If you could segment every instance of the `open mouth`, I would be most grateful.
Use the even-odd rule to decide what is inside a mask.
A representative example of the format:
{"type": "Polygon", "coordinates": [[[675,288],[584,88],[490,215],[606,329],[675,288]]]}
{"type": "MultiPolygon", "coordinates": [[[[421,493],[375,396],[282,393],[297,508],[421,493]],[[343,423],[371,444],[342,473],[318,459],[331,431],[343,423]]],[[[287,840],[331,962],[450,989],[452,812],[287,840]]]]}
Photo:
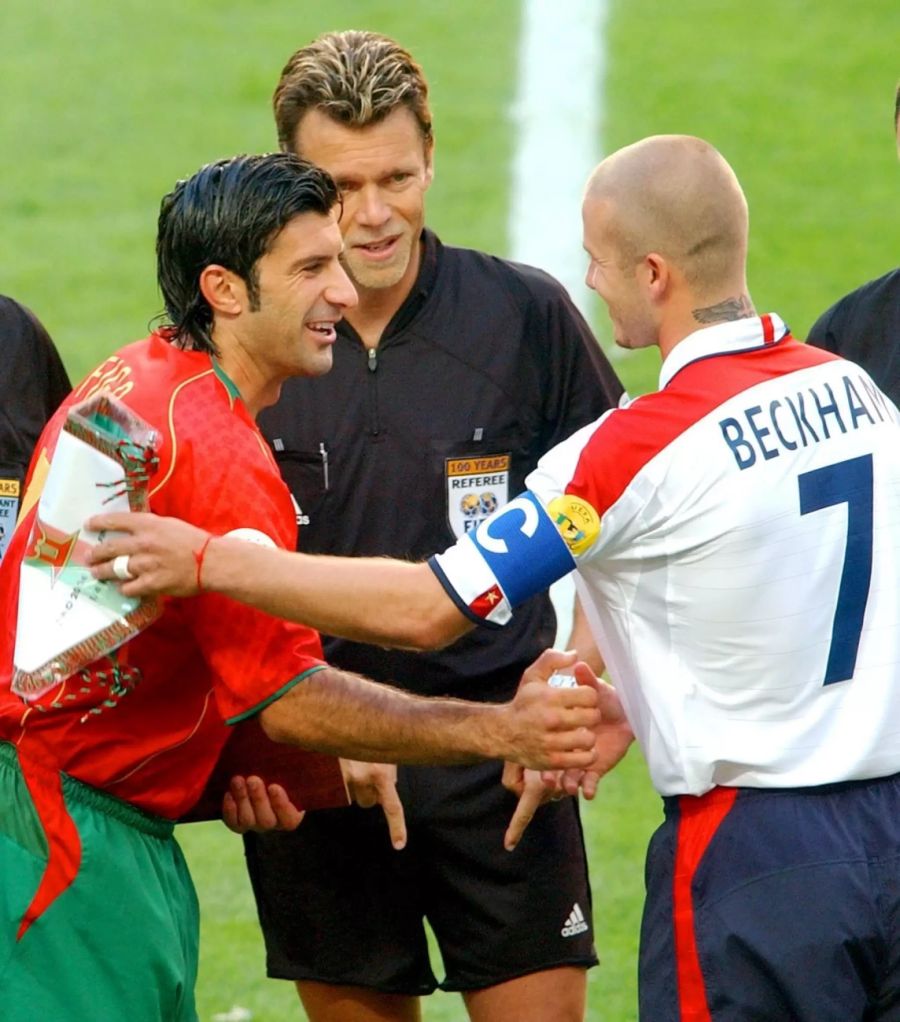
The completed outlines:
{"type": "Polygon", "coordinates": [[[399,240],[400,235],[393,235],[389,237],[370,242],[352,245],[354,249],[374,258],[383,257],[392,254],[399,240]]]}
{"type": "Polygon", "coordinates": [[[336,338],[335,323],[331,321],[311,321],[306,323],[307,328],[312,332],[316,334],[324,341],[332,341],[336,338]]]}

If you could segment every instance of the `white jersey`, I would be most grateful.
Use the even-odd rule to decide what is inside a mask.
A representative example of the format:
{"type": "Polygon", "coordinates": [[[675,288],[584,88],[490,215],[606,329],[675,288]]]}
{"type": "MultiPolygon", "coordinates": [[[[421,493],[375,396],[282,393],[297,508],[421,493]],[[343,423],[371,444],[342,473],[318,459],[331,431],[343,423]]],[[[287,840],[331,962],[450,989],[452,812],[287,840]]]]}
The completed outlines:
{"type": "Polygon", "coordinates": [[[660,794],[701,794],[714,786],[795,787],[889,775],[900,770],[900,414],[860,367],[796,342],[775,315],[701,329],[680,342],[663,363],[659,391],[609,413],[550,451],[527,480],[528,492],[432,563],[448,590],[476,618],[498,624],[533,589],[575,565],[580,597],[660,794]]]}

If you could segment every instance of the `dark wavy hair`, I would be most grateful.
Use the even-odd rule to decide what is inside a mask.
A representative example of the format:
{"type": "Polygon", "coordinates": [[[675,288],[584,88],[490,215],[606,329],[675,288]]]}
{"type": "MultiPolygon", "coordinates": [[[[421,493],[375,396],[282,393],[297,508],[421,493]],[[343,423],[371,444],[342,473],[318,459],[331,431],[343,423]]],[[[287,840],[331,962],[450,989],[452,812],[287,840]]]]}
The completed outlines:
{"type": "Polygon", "coordinates": [[[331,177],[319,168],[286,152],[262,155],[242,155],[208,164],[186,180],[180,181],[161,203],[156,247],[158,280],[174,342],[182,346],[217,354],[212,338],[213,312],[200,291],[199,278],[205,267],[216,263],[237,274],[247,285],[252,308],[259,308],[257,261],[268,251],[276,236],[295,215],[311,212],[327,215],[340,201],[331,177]]]}

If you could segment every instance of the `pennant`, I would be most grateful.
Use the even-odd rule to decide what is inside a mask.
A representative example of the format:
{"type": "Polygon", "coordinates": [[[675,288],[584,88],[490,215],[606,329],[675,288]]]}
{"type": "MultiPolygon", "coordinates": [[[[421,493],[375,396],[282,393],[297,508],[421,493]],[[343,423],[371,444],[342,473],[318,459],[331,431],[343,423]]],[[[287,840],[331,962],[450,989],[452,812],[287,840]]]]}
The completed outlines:
{"type": "MultiPolygon", "coordinates": [[[[84,529],[84,520],[102,511],[148,510],[148,481],[155,467],[160,435],[111,396],[100,394],[70,409],[58,440],[40,497],[21,567],[12,689],[24,700],[33,701],[94,660],[107,655],[159,616],[160,601],[124,598],[114,583],[94,579],[87,564],[90,549],[101,537],[84,529]]],[[[27,520],[20,527],[29,528],[27,520]]]]}

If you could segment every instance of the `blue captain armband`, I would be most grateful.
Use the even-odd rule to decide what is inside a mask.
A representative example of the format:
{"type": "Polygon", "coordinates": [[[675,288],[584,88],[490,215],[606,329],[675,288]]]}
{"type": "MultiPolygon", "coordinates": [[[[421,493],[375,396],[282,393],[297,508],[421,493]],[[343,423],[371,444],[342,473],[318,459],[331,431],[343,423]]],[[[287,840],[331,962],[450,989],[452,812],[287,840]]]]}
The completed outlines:
{"type": "Polygon", "coordinates": [[[430,559],[429,564],[450,596],[465,615],[478,623],[498,627],[510,620],[512,609],[530,597],[547,589],[552,583],[570,573],[577,566],[570,547],[561,533],[562,526],[554,520],[532,492],[525,491],[484,520],[479,526],[441,554],[430,559]]]}

